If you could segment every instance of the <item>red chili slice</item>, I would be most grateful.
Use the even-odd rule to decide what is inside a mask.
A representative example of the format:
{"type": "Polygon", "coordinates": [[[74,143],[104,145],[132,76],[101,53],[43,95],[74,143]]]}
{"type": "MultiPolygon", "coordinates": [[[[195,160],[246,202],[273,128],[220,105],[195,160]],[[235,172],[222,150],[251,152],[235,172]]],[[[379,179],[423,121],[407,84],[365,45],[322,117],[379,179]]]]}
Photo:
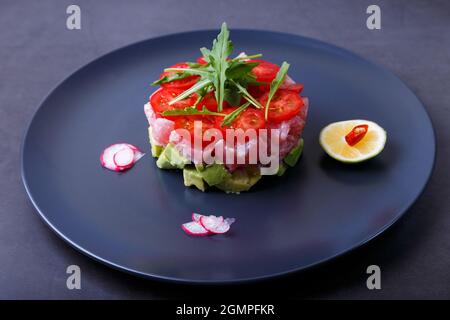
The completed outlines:
{"type": "Polygon", "coordinates": [[[345,139],[348,145],[353,146],[355,145],[362,140],[367,133],[368,131],[368,125],[366,124],[362,124],[364,125],[359,125],[354,127],[345,137],[345,139]]]}
{"type": "MultiPolygon", "coordinates": [[[[161,84],[162,87],[167,88],[174,89],[185,90],[191,87],[198,81],[199,77],[200,76],[191,76],[184,78],[165,83],[161,84]]],[[[169,68],[187,68],[190,66],[186,63],[178,63],[173,65],[169,68]]],[[[177,73],[173,71],[169,72],[163,72],[160,76],[160,78],[164,78],[162,77],[169,75],[177,73]]]]}

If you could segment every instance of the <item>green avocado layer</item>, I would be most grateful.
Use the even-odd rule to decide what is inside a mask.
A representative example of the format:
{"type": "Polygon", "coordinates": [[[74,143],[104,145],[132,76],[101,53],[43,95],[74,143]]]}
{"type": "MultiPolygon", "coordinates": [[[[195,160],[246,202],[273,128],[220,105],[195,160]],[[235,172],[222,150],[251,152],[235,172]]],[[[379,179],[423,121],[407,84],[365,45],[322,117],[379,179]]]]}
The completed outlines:
{"type": "MultiPolygon", "coordinates": [[[[149,136],[152,149],[152,155],[157,158],[156,165],[162,169],[183,169],[184,186],[194,186],[204,192],[208,186],[213,186],[228,193],[238,193],[243,191],[247,191],[261,179],[260,168],[255,165],[251,165],[238,169],[231,173],[227,170],[223,164],[209,164],[211,165],[202,164],[192,165],[189,160],[182,156],[178,150],[170,143],[165,147],[156,144],[152,136],[151,126],[149,129],[149,136]]],[[[298,161],[303,149],[303,139],[300,139],[299,143],[289,152],[280,164],[278,171],[276,175],[280,176],[284,175],[288,167],[293,167],[298,161]]]]}

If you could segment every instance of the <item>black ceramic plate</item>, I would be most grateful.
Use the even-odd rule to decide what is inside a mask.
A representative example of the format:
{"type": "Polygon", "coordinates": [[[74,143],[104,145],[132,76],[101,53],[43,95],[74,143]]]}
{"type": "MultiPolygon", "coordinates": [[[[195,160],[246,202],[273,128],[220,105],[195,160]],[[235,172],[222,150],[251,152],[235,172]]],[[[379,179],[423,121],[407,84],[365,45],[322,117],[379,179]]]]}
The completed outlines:
{"type": "Polygon", "coordinates": [[[300,270],[328,260],[363,244],[381,233],[405,213],[422,191],[432,170],[435,153],[435,140],[431,122],[421,102],[400,80],[389,72],[347,51],[325,43],[297,36],[272,32],[232,30],[231,37],[235,45],[235,52],[262,53],[266,59],[280,64],[283,60],[291,62],[290,76],[305,85],[304,95],[310,97],[311,105],[304,134],[305,144],[303,158],[282,178],[266,178],[250,192],[234,195],[214,191],[206,193],[183,187],[182,171],[164,171],[157,169],[154,159],[148,155],[127,173],[119,174],[100,168],[99,159],[101,151],[112,142],[127,141],[149,151],[147,124],[142,108],[153,89],[149,85],[160,73],[163,67],[181,61],[196,59],[200,47],[209,45],[218,32],[208,31],[184,33],[153,39],[128,46],[104,56],[85,66],[63,81],[44,101],[31,122],[23,144],[23,180],[32,202],[46,223],[65,240],[84,253],[115,268],[148,277],[187,282],[228,282],[261,279],[300,270]],[[376,158],[360,165],[344,165],[326,156],[317,142],[320,129],[331,122],[357,118],[368,119],[378,123],[388,131],[388,140],[385,150],[376,158]],[[227,235],[197,238],[187,236],[180,228],[181,223],[189,221],[192,211],[238,218],[227,235]]]}

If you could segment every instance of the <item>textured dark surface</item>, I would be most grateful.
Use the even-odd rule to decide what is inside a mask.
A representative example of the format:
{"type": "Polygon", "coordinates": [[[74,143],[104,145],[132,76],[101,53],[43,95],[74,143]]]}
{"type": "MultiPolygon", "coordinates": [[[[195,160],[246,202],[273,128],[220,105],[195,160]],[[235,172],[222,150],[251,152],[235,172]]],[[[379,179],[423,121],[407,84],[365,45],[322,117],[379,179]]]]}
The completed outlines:
{"type": "Polygon", "coordinates": [[[20,1],[2,1],[0,8],[0,175],[0,298],[159,298],[226,295],[265,296],[272,294],[303,298],[450,298],[450,217],[448,159],[449,121],[450,52],[450,3],[442,1],[379,1],[382,11],[382,30],[370,32],[365,26],[367,1],[347,1],[339,5],[334,1],[284,1],[282,5],[271,1],[218,1],[214,7],[210,1],[134,1],[132,5],[114,1],[79,1],[82,11],[82,31],[70,31],[65,28],[65,10],[70,1],[43,1],[39,3],[20,1]],[[26,126],[44,95],[63,78],[80,66],[102,54],[132,42],[164,34],[190,30],[216,28],[225,19],[231,27],[265,29],[295,33],[317,38],[349,49],[391,70],[409,85],[427,107],[436,129],[438,148],[435,172],[427,188],[407,216],[381,237],[358,251],[311,271],[264,283],[234,287],[200,287],[173,285],[139,279],[109,269],[77,253],[54,235],[39,219],[26,196],[19,178],[20,143],[26,126]],[[380,265],[382,272],[382,291],[368,291],[365,285],[365,268],[371,264],[380,265]],[[66,266],[78,264],[82,270],[82,291],[66,290],[66,266]]]}

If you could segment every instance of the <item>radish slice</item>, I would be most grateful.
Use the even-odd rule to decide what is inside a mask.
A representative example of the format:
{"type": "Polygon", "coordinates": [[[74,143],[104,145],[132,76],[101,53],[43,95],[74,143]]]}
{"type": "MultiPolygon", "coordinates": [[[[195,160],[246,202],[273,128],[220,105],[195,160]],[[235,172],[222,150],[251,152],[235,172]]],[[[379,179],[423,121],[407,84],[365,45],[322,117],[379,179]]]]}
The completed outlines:
{"type": "Polygon", "coordinates": [[[210,234],[210,232],[203,227],[200,223],[195,221],[193,221],[186,223],[182,224],[181,228],[189,235],[196,236],[205,236],[210,234]]]}
{"type": "Polygon", "coordinates": [[[226,218],[223,220],[231,226],[236,220],[235,218],[226,218]]]}
{"type": "Polygon", "coordinates": [[[182,225],[182,229],[189,235],[202,236],[214,234],[222,234],[227,232],[235,221],[235,218],[228,218],[224,219],[222,216],[218,217],[211,215],[207,216],[196,213],[192,213],[192,221],[182,225]]]}
{"type": "Polygon", "coordinates": [[[126,143],[118,143],[108,146],[102,153],[100,159],[101,165],[106,168],[113,171],[120,172],[126,170],[130,168],[141,158],[145,155],[136,146],[126,143]],[[131,157],[131,163],[130,160],[130,155],[131,157]]]}
{"type": "Polygon", "coordinates": [[[203,216],[200,218],[200,222],[203,227],[207,230],[213,233],[223,233],[227,232],[230,228],[230,225],[226,222],[224,220],[222,216],[218,217],[211,215],[209,216],[203,216]]]}
{"type": "Polygon", "coordinates": [[[120,171],[118,167],[114,162],[114,155],[121,150],[129,147],[125,144],[113,144],[105,149],[102,153],[102,154],[100,158],[101,165],[110,170],[116,171],[120,171]]]}
{"type": "Polygon", "coordinates": [[[200,222],[201,217],[203,217],[203,215],[196,213],[192,213],[192,221],[199,222],[200,222]]]}
{"type": "Polygon", "coordinates": [[[126,147],[114,154],[113,160],[116,166],[120,168],[128,168],[134,164],[134,160],[135,154],[134,150],[129,147],[126,147]]]}

